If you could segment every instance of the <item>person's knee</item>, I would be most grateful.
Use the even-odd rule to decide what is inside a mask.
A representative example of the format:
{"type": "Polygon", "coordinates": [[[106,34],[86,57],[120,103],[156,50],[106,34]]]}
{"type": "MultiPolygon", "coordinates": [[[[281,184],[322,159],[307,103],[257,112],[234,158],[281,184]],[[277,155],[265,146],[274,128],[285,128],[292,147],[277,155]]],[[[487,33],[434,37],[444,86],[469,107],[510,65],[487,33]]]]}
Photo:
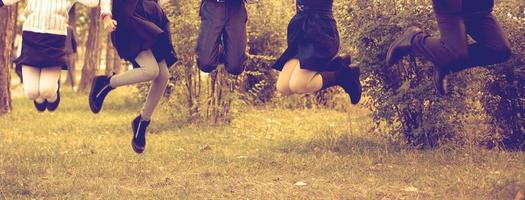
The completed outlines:
{"type": "Polygon", "coordinates": [[[239,75],[243,72],[244,72],[247,60],[247,57],[244,55],[239,57],[233,58],[229,58],[225,64],[226,71],[233,75],[239,75]]]}
{"type": "Polygon", "coordinates": [[[228,65],[230,64],[226,65],[226,71],[231,74],[234,75],[238,75],[242,74],[243,71],[244,73],[245,68],[244,64],[242,64],[228,65]]]}
{"type": "Polygon", "coordinates": [[[26,97],[32,100],[35,100],[40,97],[40,93],[38,89],[36,88],[26,88],[25,90],[24,88],[24,92],[26,96],[26,97]]]}
{"type": "Polygon", "coordinates": [[[308,87],[308,83],[305,81],[296,79],[292,79],[290,82],[290,90],[294,93],[302,94],[307,93],[308,87]]]}
{"type": "Polygon", "coordinates": [[[57,93],[57,89],[53,87],[48,87],[44,88],[41,88],[40,91],[40,96],[45,99],[52,99],[56,97],[57,93]]]}
{"type": "Polygon", "coordinates": [[[507,46],[503,46],[505,47],[500,48],[496,50],[495,49],[494,55],[496,55],[497,56],[499,61],[501,62],[505,62],[511,59],[512,55],[512,51],[511,47],[507,46]]]}
{"type": "Polygon", "coordinates": [[[143,68],[143,75],[146,79],[151,80],[152,80],[158,77],[159,75],[159,67],[150,67],[148,68],[143,68]]]}
{"type": "Polygon", "coordinates": [[[450,57],[448,63],[445,64],[448,65],[454,65],[458,63],[462,63],[466,62],[469,58],[469,55],[468,50],[455,50],[450,57]]]}
{"type": "Polygon", "coordinates": [[[157,80],[161,81],[162,82],[168,82],[170,77],[169,71],[164,71],[158,74],[160,75],[157,76],[157,80]]]}
{"type": "Polygon", "coordinates": [[[217,68],[217,63],[213,61],[214,60],[208,58],[198,57],[197,60],[197,65],[200,70],[207,73],[211,73],[213,71],[217,68]]]}
{"type": "Polygon", "coordinates": [[[277,91],[283,95],[288,96],[293,94],[293,92],[290,88],[290,86],[289,81],[283,81],[279,80],[276,84],[276,87],[277,91]]]}

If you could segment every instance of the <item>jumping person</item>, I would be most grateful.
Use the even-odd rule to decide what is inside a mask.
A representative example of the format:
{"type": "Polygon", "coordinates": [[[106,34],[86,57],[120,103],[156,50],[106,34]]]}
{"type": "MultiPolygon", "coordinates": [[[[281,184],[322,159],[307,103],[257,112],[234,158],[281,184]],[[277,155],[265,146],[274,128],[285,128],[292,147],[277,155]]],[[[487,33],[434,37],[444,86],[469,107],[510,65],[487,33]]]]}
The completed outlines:
{"type": "Polygon", "coordinates": [[[241,74],[245,68],[244,64],[247,59],[246,53],[247,39],[246,31],[247,19],[247,13],[244,0],[201,0],[200,15],[201,19],[200,32],[198,38],[196,51],[197,57],[197,64],[200,70],[207,73],[214,71],[220,63],[223,63],[226,69],[230,74],[237,75],[241,74]]]}
{"type": "MultiPolygon", "coordinates": [[[[77,53],[77,43],[74,31],[72,27],[68,26],[67,29],[67,33],[65,45],[65,49],[64,50],[66,54],[67,65],[66,66],[62,66],[62,69],[67,69],[68,71],[68,76],[72,78],[71,82],[73,88],[75,82],[74,80],[74,76],[73,71],[70,70],[75,69],[74,68],[75,60],[74,62],[76,51],[77,53]]],[[[22,68],[22,64],[18,64],[18,58],[21,56],[22,46],[21,46],[17,48],[17,52],[16,53],[17,57],[13,61],[15,65],[15,72],[20,79],[21,83],[23,84],[22,68]]],[[[60,90],[60,86],[58,89],[60,90]]]]}
{"type": "MultiPolygon", "coordinates": [[[[22,66],[22,71],[24,90],[27,97],[33,101],[36,108],[40,113],[47,110],[52,112],[56,110],[60,102],[59,81],[61,69],[67,69],[67,60],[65,48],[67,29],[68,12],[75,3],[78,2],[90,7],[98,6],[99,0],[55,0],[51,1],[35,0],[26,0],[27,5],[23,14],[26,19],[23,24],[22,33],[22,49],[20,57],[16,60],[17,64],[22,66]]],[[[0,7],[17,3],[19,0],[0,0],[0,7]]]]}
{"type": "Polygon", "coordinates": [[[97,76],[93,81],[91,90],[89,96],[89,104],[93,113],[98,113],[102,108],[104,100],[108,93],[117,87],[151,81],[151,87],[144,106],[141,113],[131,122],[133,135],[132,144],[133,150],[137,153],[141,153],[145,150],[146,140],[146,131],[154,111],[165,91],[170,76],[168,68],[175,64],[177,59],[171,40],[171,36],[169,30],[169,21],[163,10],[157,2],[153,0],[101,0],[101,6],[103,23],[106,28],[112,32],[112,42],[120,57],[132,62],[135,68],[122,74],[109,77],[107,76],[97,76]]]}
{"type": "Polygon", "coordinates": [[[447,94],[446,75],[474,67],[491,65],[507,61],[511,56],[511,50],[510,45],[500,25],[492,14],[492,10],[494,6],[494,0],[433,0],[433,7],[438,23],[441,37],[433,37],[427,34],[424,34],[422,30],[416,27],[411,27],[406,30],[403,35],[394,41],[388,51],[386,61],[389,66],[396,63],[405,56],[409,54],[430,60],[434,65],[434,84],[438,94],[443,95],[447,94]],[[469,45],[467,35],[470,35],[476,42],[469,45]]]}
{"type": "Polygon", "coordinates": [[[360,102],[362,90],[360,80],[360,67],[351,64],[351,60],[350,55],[336,56],[339,50],[339,35],[335,20],[332,13],[333,0],[296,0],[296,14],[292,19],[288,27],[288,47],[281,57],[275,63],[273,67],[281,72],[277,81],[277,90],[284,95],[311,93],[334,86],[341,86],[350,97],[352,105],[360,102]]]}

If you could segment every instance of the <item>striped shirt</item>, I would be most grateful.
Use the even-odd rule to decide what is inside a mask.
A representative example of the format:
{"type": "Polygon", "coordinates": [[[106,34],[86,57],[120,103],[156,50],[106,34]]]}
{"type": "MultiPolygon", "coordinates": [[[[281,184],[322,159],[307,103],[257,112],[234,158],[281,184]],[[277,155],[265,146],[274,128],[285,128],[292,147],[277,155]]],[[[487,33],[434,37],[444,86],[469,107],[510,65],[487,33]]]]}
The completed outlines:
{"type": "Polygon", "coordinates": [[[103,16],[106,15],[112,15],[112,0],[100,0],[101,15],[103,16]]]}
{"type": "MultiPolygon", "coordinates": [[[[23,15],[26,19],[23,25],[23,31],[27,31],[39,33],[43,33],[61,35],[67,35],[68,20],[69,16],[68,13],[72,6],[77,2],[85,5],[89,7],[95,7],[99,4],[99,0],[26,0],[27,4],[25,9],[23,15]]],[[[0,0],[6,5],[10,5],[16,3],[21,0],[0,0]]]]}

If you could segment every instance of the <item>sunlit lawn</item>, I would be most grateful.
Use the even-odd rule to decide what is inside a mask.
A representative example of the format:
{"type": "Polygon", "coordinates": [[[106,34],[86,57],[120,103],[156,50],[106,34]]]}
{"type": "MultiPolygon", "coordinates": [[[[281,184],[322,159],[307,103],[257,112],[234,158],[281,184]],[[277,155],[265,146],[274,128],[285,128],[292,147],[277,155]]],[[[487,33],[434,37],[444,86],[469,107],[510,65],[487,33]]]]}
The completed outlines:
{"type": "Polygon", "coordinates": [[[525,154],[491,151],[475,148],[462,149],[447,146],[437,150],[414,150],[409,147],[389,142],[379,135],[372,132],[362,108],[356,108],[356,112],[346,113],[324,110],[303,110],[299,111],[255,108],[244,109],[229,126],[190,125],[175,117],[164,107],[158,111],[151,126],[146,153],[142,155],[134,154],[130,146],[130,123],[142,106],[127,94],[125,88],[110,96],[103,112],[98,115],[90,114],[85,95],[79,95],[66,89],[61,106],[57,113],[37,113],[29,100],[18,97],[14,100],[14,112],[0,118],[0,199],[6,198],[113,199],[281,199],[512,199],[518,190],[525,189],[525,154]]]}

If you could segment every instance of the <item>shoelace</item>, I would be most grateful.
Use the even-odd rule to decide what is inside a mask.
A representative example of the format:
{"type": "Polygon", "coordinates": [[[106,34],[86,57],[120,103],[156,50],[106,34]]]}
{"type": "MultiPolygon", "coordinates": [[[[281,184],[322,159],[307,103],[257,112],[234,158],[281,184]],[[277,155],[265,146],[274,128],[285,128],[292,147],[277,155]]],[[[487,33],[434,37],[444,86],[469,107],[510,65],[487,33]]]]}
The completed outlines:
{"type": "Polygon", "coordinates": [[[100,98],[99,97],[104,91],[110,87],[109,83],[108,85],[105,85],[102,89],[96,96],[96,98],[100,98]]]}
{"type": "Polygon", "coordinates": [[[142,120],[140,120],[135,134],[135,139],[138,139],[138,134],[139,134],[142,123],[142,120]]]}

